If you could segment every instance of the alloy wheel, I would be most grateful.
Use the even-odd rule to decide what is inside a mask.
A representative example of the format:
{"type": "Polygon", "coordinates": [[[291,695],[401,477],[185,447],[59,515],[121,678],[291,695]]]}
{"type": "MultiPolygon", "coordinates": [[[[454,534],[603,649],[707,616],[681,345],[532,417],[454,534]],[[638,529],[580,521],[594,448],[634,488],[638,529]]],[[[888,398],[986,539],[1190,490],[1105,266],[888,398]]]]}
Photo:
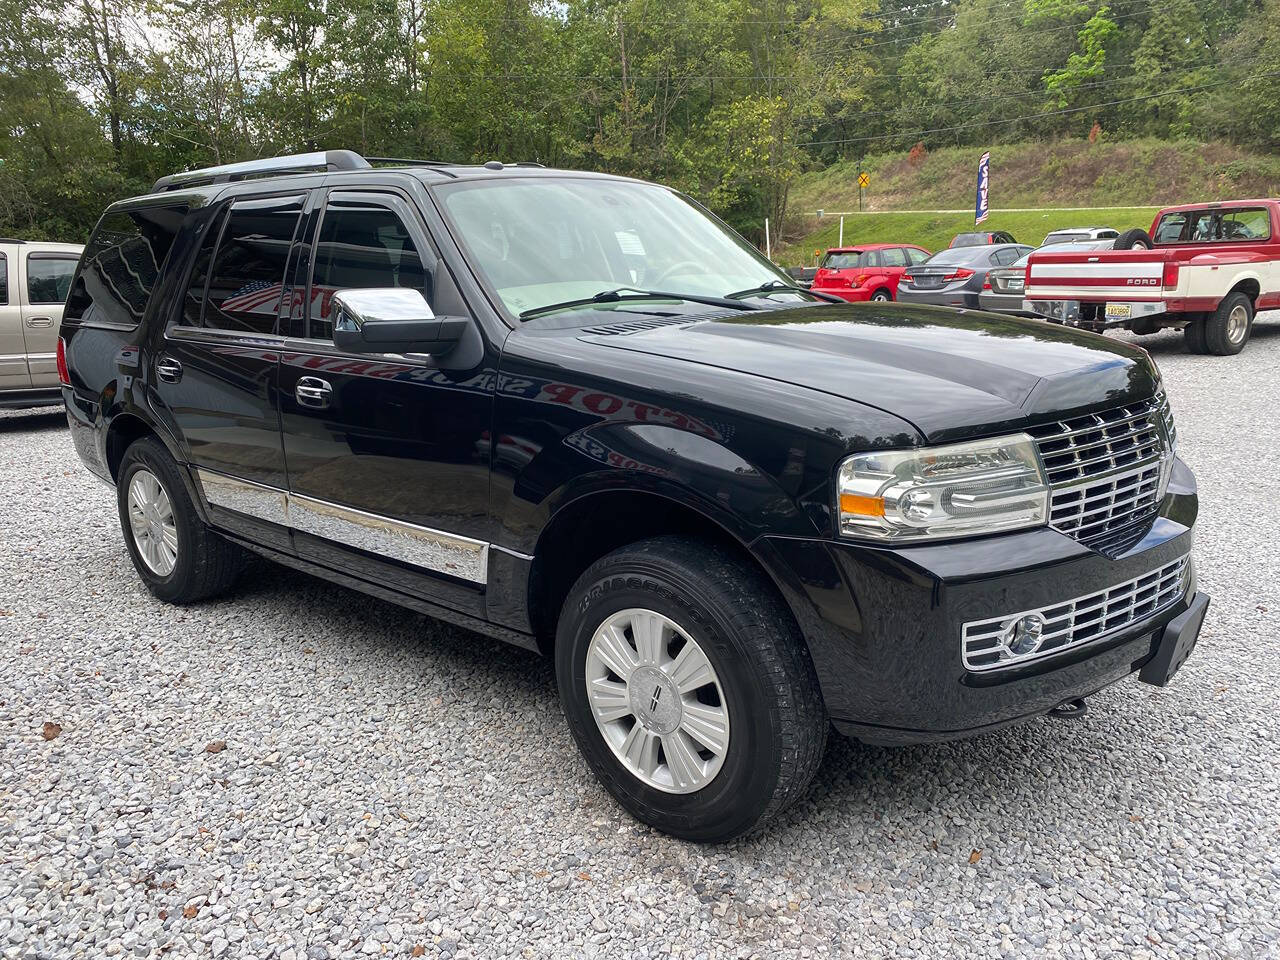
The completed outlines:
{"type": "Polygon", "coordinates": [[[138,469],[130,480],[127,502],[130,530],[138,553],[148,568],[158,576],[165,577],[172,573],[177,561],[178,545],[175,519],[169,495],[155,475],[146,469],[138,469]]]}
{"type": "Polygon", "coordinates": [[[708,785],[719,771],[728,752],[730,729],[728,710],[717,673],[699,644],[674,621],[654,611],[634,607],[610,615],[595,631],[586,654],[585,678],[590,708],[599,730],[620,763],[646,785],[670,793],[691,793],[708,785]]]}

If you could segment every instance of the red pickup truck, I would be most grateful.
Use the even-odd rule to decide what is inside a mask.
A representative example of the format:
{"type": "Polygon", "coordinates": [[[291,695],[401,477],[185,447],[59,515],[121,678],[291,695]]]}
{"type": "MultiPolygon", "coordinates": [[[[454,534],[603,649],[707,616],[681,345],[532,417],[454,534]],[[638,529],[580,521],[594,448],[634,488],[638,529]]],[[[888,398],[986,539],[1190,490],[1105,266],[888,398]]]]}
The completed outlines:
{"type": "Polygon", "coordinates": [[[1131,249],[1091,250],[1032,254],[1027,268],[1024,309],[1051,320],[1098,331],[1121,326],[1141,335],[1168,328],[1182,328],[1190,353],[1228,355],[1239,353],[1248,340],[1256,311],[1280,308],[1280,200],[1260,199],[1168,207],[1157,214],[1150,233],[1131,231],[1116,242],[1131,249]]]}

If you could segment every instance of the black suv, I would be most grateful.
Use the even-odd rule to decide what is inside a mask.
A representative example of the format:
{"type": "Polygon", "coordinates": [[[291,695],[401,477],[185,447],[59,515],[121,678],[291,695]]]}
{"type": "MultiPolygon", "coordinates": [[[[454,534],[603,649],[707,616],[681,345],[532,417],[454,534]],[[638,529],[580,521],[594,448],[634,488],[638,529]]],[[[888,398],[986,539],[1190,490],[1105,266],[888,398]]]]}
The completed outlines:
{"type": "Polygon", "coordinates": [[[519,165],[374,164],[343,150],[167,176],[147,195],[110,206],[82,256],[63,324],[58,359],[75,447],[91,471],[116,485],[124,538],[139,576],[159,599],[185,604],[231,585],[248,551],[553,657],[566,719],[593,771],[635,817],[683,838],[719,841],[745,832],[802,795],[819,765],[829,728],[878,744],[959,737],[1056,710],[1133,673],[1163,685],[1193,647],[1207,604],[1189,559],[1197,504],[1194,477],[1177,457],[1174,428],[1157,370],[1143,351],[1073,330],[943,308],[827,302],[802,290],[715,217],[678,192],[635,180],[519,165]]]}

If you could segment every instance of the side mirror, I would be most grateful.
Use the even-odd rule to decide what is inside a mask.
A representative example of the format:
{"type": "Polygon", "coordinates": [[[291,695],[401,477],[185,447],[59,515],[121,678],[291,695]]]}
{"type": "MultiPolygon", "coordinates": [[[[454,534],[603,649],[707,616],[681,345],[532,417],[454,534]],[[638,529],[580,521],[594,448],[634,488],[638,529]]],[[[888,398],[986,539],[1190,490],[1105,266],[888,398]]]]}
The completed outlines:
{"type": "Polygon", "coordinates": [[[406,288],[339,289],[332,296],[333,336],[335,347],[355,353],[446,354],[459,343],[471,322],[467,316],[436,317],[419,290],[406,288]]]}

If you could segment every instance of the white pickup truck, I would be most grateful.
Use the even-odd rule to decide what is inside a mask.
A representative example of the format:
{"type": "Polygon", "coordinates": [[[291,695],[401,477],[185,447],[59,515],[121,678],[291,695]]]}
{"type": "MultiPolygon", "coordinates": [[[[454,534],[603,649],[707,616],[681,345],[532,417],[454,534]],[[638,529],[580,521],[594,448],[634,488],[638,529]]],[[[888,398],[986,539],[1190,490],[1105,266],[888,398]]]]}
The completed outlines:
{"type": "Polygon", "coordinates": [[[1190,353],[1225,355],[1238,354],[1249,338],[1256,311],[1280,308],[1280,200],[1265,199],[1176,206],[1158,212],[1150,232],[1130,231],[1116,240],[1117,249],[1034,253],[1028,262],[1024,298],[1024,310],[1057,322],[1099,331],[1121,326],[1141,335],[1170,327],[1182,329],[1190,353]]]}

